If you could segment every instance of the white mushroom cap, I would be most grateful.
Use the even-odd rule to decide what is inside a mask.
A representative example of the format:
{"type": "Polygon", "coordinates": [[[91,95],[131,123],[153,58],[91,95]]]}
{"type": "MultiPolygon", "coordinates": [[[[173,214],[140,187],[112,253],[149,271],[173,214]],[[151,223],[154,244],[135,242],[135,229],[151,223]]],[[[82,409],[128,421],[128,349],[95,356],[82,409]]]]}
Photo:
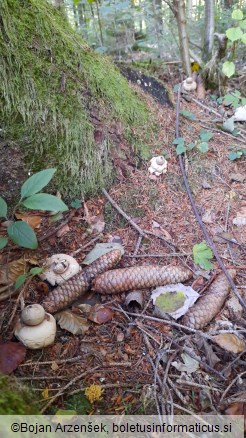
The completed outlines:
{"type": "Polygon", "coordinates": [[[38,276],[43,280],[47,280],[50,284],[54,286],[62,283],[77,274],[81,269],[81,268],[77,261],[72,257],[66,254],[55,254],[46,260],[45,265],[45,270],[38,276]]]}
{"type": "Polygon", "coordinates": [[[29,326],[34,326],[38,325],[44,321],[45,317],[45,311],[43,307],[41,305],[37,304],[33,304],[24,308],[21,313],[21,319],[23,323],[29,326]]]}
{"type": "Polygon", "coordinates": [[[40,349],[46,347],[54,342],[56,333],[56,322],[55,318],[51,315],[45,312],[45,318],[43,322],[38,325],[34,326],[28,326],[19,320],[16,326],[15,331],[15,335],[27,348],[32,349],[40,349]]]}

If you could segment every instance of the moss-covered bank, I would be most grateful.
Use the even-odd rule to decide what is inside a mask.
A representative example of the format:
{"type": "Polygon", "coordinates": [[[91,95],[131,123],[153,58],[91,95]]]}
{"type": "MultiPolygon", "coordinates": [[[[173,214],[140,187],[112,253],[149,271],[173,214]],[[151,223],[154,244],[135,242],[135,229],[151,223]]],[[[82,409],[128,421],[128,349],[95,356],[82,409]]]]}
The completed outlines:
{"type": "Polygon", "coordinates": [[[32,170],[39,170],[50,166],[57,167],[56,186],[67,196],[89,195],[93,193],[112,178],[112,169],[109,158],[109,148],[113,147],[107,128],[113,120],[122,122],[129,138],[134,131],[135,147],[141,147],[137,132],[143,134],[143,127],[147,127],[148,113],[145,105],[129,87],[127,82],[109,60],[93,52],[71,27],[63,14],[45,0],[0,0],[0,122],[5,138],[15,139],[20,143],[32,170]],[[91,115],[99,118],[104,134],[102,143],[95,142],[95,129],[91,115]]]}

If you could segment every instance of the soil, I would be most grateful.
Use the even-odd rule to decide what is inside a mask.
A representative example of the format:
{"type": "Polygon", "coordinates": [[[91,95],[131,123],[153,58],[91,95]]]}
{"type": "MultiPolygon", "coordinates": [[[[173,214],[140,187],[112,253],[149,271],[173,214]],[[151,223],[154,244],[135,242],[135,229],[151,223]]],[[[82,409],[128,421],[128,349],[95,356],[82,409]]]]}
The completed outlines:
{"type": "MultiPolygon", "coordinates": [[[[118,414],[156,414],[158,410],[169,412],[172,406],[175,414],[194,413],[229,412],[234,408],[237,414],[243,412],[242,394],[245,389],[245,382],[242,377],[240,384],[237,378],[245,370],[245,349],[238,354],[224,349],[205,337],[195,335],[156,318],[149,290],[141,291],[143,302],[142,308],[136,301],[130,309],[125,303],[126,293],[104,296],[97,295],[81,298],[80,303],[100,304],[112,310],[112,315],[106,323],[98,324],[88,319],[89,328],[84,335],[74,335],[58,326],[56,340],[53,346],[37,351],[27,350],[26,360],[13,372],[18,379],[31,385],[42,397],[43,413],[54,412],[58,409],[73,409],[75,405],[71,397],[79,396],[86,407],[83,413],[118,414]],[[188,367],[181,372],[174,364],[184,365],[188,355],[180,355],[187,346],[191,354],[200,360],[196,371],[191,372],[188,367]],[[93,384],[99,385],[103,391],[101,399],[87,404],[83,390],[93,384]],[[62,392],[52,403],[48,398],[62,392]]],[[[114,208],[103,195],[90,199],[80,208],[69,210],[60,221],[51,223],[49,214],[43,213],[40,227],[36,230],[40,244],[35,252],[21,250],[13,246],[8,254],[8,261],[17,259],[24,255],[26,259],[35,257],[40,264],[47,256],[57,253],[73,254],[81,265],[87,253],[99,242],[121,241],[126,251],[118,267],[153,264],[168,265],[187,265],[194,271],[194,279],[188,283],[200,293],[204,293],[213,277],[219,271],[216,259],[212,260],[213,270],[206,271],[194,264],[192,249],[194,245],[203,241],[204,237],[197,223],[188,199],[182,179],[173,141],[175,137],[175,111],[168,103],[166,91],[160,93],[154,82],[153,95],[147,94],[145,98],[155,114],[159,127],[158,136],[152,139],[152,155],[168,155],[168,172],[160,177],[151,176],[148,171],[149,163],[145,161],[137,168],[127,154],[115,163],[117,170],[117,179],[109,194],[140,228],[153,233],[140,241],[137,231],[114,208]]],[[[230,145],[244,146],[237,139],[217,129],[213,130],[215,116],[210,110],[216,110],[207,95],[205,108],[194,102],[181,101],[181,108],[196,115],[195,122],[181,116],[180,123],[180,135],[189,143],[197,140],[202,129],[213,132],[213,137],[209,142],[209,150],[205,155],[194,149],[185,155],[185,164],[191,190],[206,227],[227,267],[235,266],[237,272],[236,283],[243,298],[245,289],[246,243],[246,229],[232,224],[239,211],[245,211],[245,158],[233,161],[228,160],[228,150],[230,145]]],[[[2,170],[1,190],[3,197],[14,196],[15,190],[27,176],[15,145],[10,145],[10,149],[2,145],[0,161],[2,170]]],[[[233,330],[244,340],[245,324],[241,307],[237,315],[225,304],[217,316],[202,332],[206,334],[210,331],[233,330]]],[[[3,339],[16,341],[12,332],[21,309],[15,307],[17,295],[1,302],[3,339]]],[[[26,304],[41,302],[48,292],[47,285],[35,278],[22,292],[26,304]]],[[[146,90],[142,82],[150,80],[143,75],[135,76],[135,72],[126,76],[135,82],[141,77],[141,87],[146,90]]],[[[69,308],[77,315],[87,317],[76,303],[69,308]]],[[[1,253],[2,266],[6,263],[5,251],[1,253]]],[[[5,230],[1,226],[0,233],[4,236],[5,230]]]]}

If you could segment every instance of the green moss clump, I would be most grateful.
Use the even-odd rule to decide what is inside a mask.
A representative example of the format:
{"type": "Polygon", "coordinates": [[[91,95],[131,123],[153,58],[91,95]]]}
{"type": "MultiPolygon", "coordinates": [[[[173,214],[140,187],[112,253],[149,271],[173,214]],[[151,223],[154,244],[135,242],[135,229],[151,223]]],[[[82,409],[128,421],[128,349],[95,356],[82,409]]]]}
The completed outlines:
{"type": "Polygon", "coordinates": [[[143,132],[148,129],[148,111],[145,104],[134,91],[130,89],[127,82],[109,59],[94,53],[71,27],[64,14],[45,0],[1,0],[0,17],[0,50],[1,54],[0,69],[0,122],[5,138],[15,139],[19,142],[29,164],[34,172],[48,167],[58,167],[55,183],[65,196],[87,196],[94,193],[104,185],[108,185],[112,178],[112,166],[110,162],[110,150],[112,146],[108,129],[109,124],[113,121],[121,121],[126,130],[134,133],[132,140],[134,148],[140,148],[144,140],[143,132]],[[95,114],[99,117],[105,140],[99,145],[95,143],[92,119],[95,114]]]}
{"type": "Polygon", "coordinates": [[[35,395],[27,388],[19,384],[16,379],[5,376],[0,376],[0,415],[12,415],[16,414],[23,415],[29,415],[38,414],[40,411],[39,407],[39,403],[35,395]]]}

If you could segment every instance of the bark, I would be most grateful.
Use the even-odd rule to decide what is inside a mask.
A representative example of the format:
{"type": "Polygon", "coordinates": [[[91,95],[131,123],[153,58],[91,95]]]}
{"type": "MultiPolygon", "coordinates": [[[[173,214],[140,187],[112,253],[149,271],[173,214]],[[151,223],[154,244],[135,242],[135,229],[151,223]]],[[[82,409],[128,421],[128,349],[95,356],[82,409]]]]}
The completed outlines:
{"type": "Polygon", "coordinates": [[[181,59],[183,68],[184,71],[187,76],[191,76],[191,69],[189,51],[189,41],[187,31],[185,11],[185,4],[184,0],[173,0],[173,4],[175,11],[175,15],[177,22],[179,38],[180,50],[181,59]]]}
{"type": "Polygon", "coordinates": [[[211,58],[213,49],[214,33],[214,0],[205,0],[205,21],[204,28],[205,26],[204,44],[203,57],[203,61],[206,62],[211,58]]]}

